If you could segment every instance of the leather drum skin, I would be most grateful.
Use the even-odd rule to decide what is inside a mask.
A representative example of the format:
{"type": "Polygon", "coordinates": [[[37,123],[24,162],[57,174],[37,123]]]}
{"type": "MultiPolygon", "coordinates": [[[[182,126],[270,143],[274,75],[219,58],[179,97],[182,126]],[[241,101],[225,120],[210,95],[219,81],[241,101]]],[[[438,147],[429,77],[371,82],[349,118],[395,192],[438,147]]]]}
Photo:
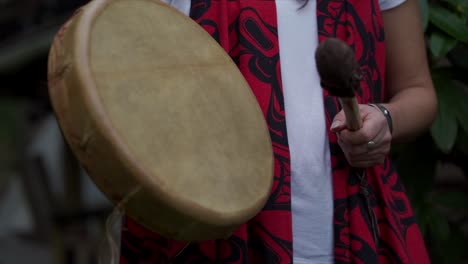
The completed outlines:
{"type": "Polygon", "coordinates": [[[49,57],[49,91],[54,110],[64,137],[82,166],[103,193],[130,217],[145,227],[168,238],[186,241],[197,241],[225,238],[236,228],[256,215],[266,203],[272,186],[274,165],[272,147],[267,126],[260,108],[249,86],[230,57],[207,32],[189,18],[162,2],[149,0],[94,0],[78,10],[55,36],[49,57]]]}

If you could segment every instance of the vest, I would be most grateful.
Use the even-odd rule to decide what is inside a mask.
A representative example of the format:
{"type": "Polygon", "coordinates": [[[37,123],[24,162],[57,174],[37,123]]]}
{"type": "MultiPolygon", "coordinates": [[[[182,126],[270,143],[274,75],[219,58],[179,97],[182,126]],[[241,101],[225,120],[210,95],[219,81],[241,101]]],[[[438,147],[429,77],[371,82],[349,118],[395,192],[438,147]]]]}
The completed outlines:
{"type": "MultiPolygon", "coordinates": [[[[290,162],[281,79],[281,61],[278,43],[276,9],[275,0],[192,0],[190,17],[208,32],[225,50],[237,65],[249,84],[263,112],[272,140],[275,162],[274,182],[270,198],[261,212],[239,228],[226,240],[207,241],[199,243],[186,243],[166,239],[144,228],[128,217],[125,217],[122,230],[120,263],[181,263],[185,264],[228,263],[233,264],[292,263],[293,249],[290,180],[290,162]]],[[[366,169],[365,175],[349,166],[333,132],[328,133],[333,174],[334,212],[334,248],[335,263],[387,263],[424,264],[430,262],[418,227],[404,187],[391,160],[387,158],[383,164],[366,169]]],[[[351,46],[361,67],[363,77],[356,95],[361,104],[384,102],[387,98],[385,90],[385,53],[383,21],[377,0],[316,0],[308,4],[317,4],[317,15],[319,42],[331,37],[340,38],[351,46]]],[[[333,118],[340,110],[340,103],[324,90],[323,97],[328,128],[333,118]]]]}

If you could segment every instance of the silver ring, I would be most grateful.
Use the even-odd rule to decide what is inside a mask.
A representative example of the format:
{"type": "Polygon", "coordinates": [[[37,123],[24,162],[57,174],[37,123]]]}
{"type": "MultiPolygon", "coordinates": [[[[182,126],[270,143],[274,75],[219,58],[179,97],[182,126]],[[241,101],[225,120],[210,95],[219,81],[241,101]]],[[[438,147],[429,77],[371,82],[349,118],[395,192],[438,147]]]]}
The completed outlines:
{"type": "Polygon", "coordinates": [[[375,149],[377,146],[375,142],[371,140],[371,142],[370,140],[367,144],[367,148],[370,150],[375,149]]]}

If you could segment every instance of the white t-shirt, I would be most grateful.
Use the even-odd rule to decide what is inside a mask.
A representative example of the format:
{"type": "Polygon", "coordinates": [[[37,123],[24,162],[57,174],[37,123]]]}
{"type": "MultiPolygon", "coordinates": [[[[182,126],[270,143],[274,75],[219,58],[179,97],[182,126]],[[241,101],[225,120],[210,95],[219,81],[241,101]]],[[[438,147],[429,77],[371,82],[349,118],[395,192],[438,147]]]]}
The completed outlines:
{"type": "MultiPolygon", "coordinates": [[[[279,45],[280,49],[281,69],[289,147],[291,158],[291,188],[293,231],[293,261],[297,264],[332,264],[334,259],[333,250],[333,199],[330,156],[322,93],[314,56],[318,41],[316,13],[316,3],[312,0],[302,9],[298,9],[303,3],[295,0],[276,0],[279,45]]],[[[188,15],[190,8],[190,0],[163,0],[188,15]]],[[[397,6],[406,0],[379,0],[381,10],[386,10],[397,6]]]]}
{"type": "MultiPolygon", "coordinates": [[[[316,2],[311,0],[302,10],[298,8],[303,4],[294,0],[276,0],[281,67],[288,139],[291,158],[291,184],[293,232],[293,261],[297,264],[331,264],[334,260],[332,172],[331,174],[330,154],[325,117],[322,92],[315,62],[315,50],[318,45],[316,10],[316,2]]],[[[380,0],[380,6],[383,11],[401,4],[404,0],[380,0]]]]}

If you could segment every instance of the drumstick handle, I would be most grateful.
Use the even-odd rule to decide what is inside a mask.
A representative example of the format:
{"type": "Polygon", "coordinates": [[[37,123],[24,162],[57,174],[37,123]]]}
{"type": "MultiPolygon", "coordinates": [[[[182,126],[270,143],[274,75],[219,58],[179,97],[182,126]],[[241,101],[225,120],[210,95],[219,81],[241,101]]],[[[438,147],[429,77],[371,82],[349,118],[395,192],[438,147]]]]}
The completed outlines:
{"type": "Polygon", "coordinates": [[[354,131],[359,130],[362,126],[362,122],[360,114],[358,102],[357,103],[356,97],[338,97],[340,103],[345,114],[346,118],[346,125],[349,130],[354,131]]]}

